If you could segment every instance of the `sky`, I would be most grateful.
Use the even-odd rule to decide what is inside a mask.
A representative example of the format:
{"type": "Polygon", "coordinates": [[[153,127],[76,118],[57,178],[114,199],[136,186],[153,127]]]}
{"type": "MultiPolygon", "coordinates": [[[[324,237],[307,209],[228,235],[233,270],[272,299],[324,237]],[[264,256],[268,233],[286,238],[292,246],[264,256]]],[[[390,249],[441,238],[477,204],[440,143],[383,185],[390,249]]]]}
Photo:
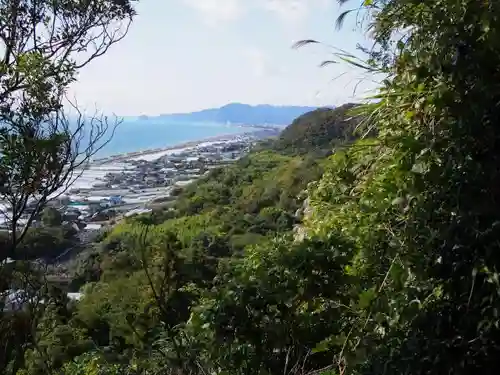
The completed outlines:
{"type": "Polygon", "coordinates": [[[155,115],[166,113],[187,112],[220,106],[233,102],[253,104],[300,105],[320,106],[341,104],[364,97],[377,86],[371,78],[346,64],[334,64],[320,69],[320,62],[333,59],[333,47],[356,53],[356,45],[369,43],[362,32],[356,28],[354,16],[348,19],[341,31],[335,29],[335,20],[342,10],[335,0],[141,0],[137,6],[137,15],[125,39],[113,46],[107,54],[95,60],[80,72],[77,83],[71,87],[70,96],[76,98],[80,106],[87,110],[96,108],[106,113],[122,116],[155,115]],[[293,43],[304,39],[316,39],[324,44],[292,49],[293,43]]]}

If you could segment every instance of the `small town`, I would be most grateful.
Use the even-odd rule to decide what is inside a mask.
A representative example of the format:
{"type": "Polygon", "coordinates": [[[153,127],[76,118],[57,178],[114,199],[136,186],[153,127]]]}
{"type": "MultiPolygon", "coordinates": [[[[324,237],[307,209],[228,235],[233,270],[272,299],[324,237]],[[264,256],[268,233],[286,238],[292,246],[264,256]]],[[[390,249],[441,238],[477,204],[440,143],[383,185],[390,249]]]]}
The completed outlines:
{"type": "MultiPolygon", "coordinates": [[[[268,137],[273,130],[260,131],[214,141],[197,143],[189,147],[173,149],[167,151],[154,153],[148,152],[141,156],[140,153],[125,156],[111,157],[97,164],[102,176],[95,177],[91,186],[80,186],[76,184],[58,197],[48,202],[48,207],[54,208],[61,214],[62,226],[74,228],[83,244],[91,242],[100,232],[109,228],[124,218],[146,213],[170,206],[175,198],[175,191],[208,173],[212,169],[233,163],[248,152],[256,140],[268,137]]],[[[28,206],[26,214],[19,222],[20,226],[27,221],[31,211],[28,206]]],[[[43,225],[41,218],[37,218],[31,223],[32,227],[39,227],[43,225]]],[[[7,220],[0,223],[0,229],[8,230],[7,220]]],[[[90,165],[88,174],[92,172],[94,166],[90,165]]]]}
{"type": "MultiPolygon", "coordinates": [[[[126,218],[149,213],[155,210],[167,208],[173,204],[179,191],[185,186],[208,173],[213,169],[230,165],[248,153],[257,141],[276,135],[277,128],[265,127],[258,130],[234,136],[221,137],[204,141],[192,142],[163,150],[157,149],[112,156],[90,163],[73,185],[47,202],[46,209],[33,217],[36,208],[34,204],[28,203],[25,213],[18,221],[19,226],[25,225],[31,219],[30,228],[45,229],[48,224],[43,221],[44,211],[53,210],[60,219],[56,226],[71,234],[71,242],[55,256],[36,259],[34,263],[48,268],[48,279],[58,284],[65,284],[69,278],[66,272],[66,264],[101,235],[126,218]],[[81,180],[89,182],[82,185],[81,180]]],[[[22,291],[8,290],[7,294],[10,301],[3,310],[16,310],[16,301],[25,299],[19,295],[22,291]]],[[[10,212],[6,209],[0,219],[0,233],[10,231],[8,216],[10,212]]],[[[73,300],[79,300],[83,294],[74,292],[66,295],[73,300]]],[[[8,264],[15,261],[7,257],[1,263],[8,264]]]]}

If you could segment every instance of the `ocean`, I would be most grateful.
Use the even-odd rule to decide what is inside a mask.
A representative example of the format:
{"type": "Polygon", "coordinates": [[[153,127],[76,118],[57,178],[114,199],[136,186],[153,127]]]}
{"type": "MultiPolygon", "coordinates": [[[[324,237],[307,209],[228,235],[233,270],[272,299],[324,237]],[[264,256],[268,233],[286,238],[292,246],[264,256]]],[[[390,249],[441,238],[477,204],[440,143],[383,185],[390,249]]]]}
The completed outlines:
{"type": "MultiPolygon", "coordinates": [[[[225,135],[236,135],[251,132],[253,128],[217,123],[195,123],[164,121],[153,119],[143,120],[127,119],[120,124],[109,143],[94,155],[93,159],[102,158],[113,155],[145,150],[170,147],[189,142],[225,135]]],[[[70,187],[75,188],[89,188],[97,181],[110,172],[122,172],[133,167],[126,163],[118,162],[113,162],[105,165],[92,165],[87,169],[83,173],[70,187]]],[[[6,210],[6,206],[0,201],[0,209],[6,210]]],[[[66,189],[62,189],[51,196],[56,196],[66,189]]],[[[0,223],[4,221],[4,217],[0,214],[0,223]]]]}
{"type": "MultiPolygon", "coordinates": [[[[119,125],[109,143],[94,155],[93,159],[103,158],[114,155],[140,151],[171,147],[194,141],[201,141],[208,138],[227,135],[236,135],[250,132],[255,129],[233,125],[217,123],[196,123],[164,121],[153,119],[144,120],[136,119],[125,121],[119,125]]],[[[135,167],[123,162],[114,161],[101,165],[90,165],[77,180],[72,184],[72,188],[89,188],[100,179],[110,172],[122,172],[135,167]]],[[[157,159],[162,155],[175,151],[163,151],[155,154],[141,156],[136,159],[151,160],[157,159]]]]}
{"type": "Polygon", "coordinates": [[[118,154],[173,146],[187,142],[195,141],[217,136],[233,134],[240,134],[251,131],[252,129],[233,125],[217,123],[195,123],[164,121],[156,119],[150,119],[144,120],[139,119],[135,120],[126,120],[118,126],[113,137],[108,144],[96,153],[95,158],[100,158],[118,154]]]}

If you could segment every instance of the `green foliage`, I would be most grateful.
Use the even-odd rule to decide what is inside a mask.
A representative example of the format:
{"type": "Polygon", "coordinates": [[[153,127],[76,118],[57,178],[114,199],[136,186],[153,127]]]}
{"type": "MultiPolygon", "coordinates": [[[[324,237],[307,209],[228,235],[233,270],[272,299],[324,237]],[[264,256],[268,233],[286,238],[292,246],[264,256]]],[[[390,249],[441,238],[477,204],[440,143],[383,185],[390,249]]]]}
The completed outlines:
{"type": "Polygon", "coordinates": [[[69,287],[70,290],[75,292],[79,291],[82,286],[88,283],[99,281],[102,273],[101,264],[103,260],[103,252],[96,248],[92,247],[91,248],[85,249],[79,254],[78,254],[71,267],[72,274],[71,275],[71,281],[69,287]]]}
{"type": "MultiPolygon", "coordinates": [[[[127,219],[105,235],[95,249],[85,251],[75,264],[72,289],[90,282],[82,288],[85,296],[79,304],[72,321],[74,329],[82,332],[107,353],[105,357],[112,370],[130,362],[131,355],[137,361],[153,356],[155,361],[148,361],[158,369],[171,367],[190,372],[222,366],[226,369],[241,373],[254,367],[267,371],[277,371],[289,350],[289,360],[297,361],[330,335],[341,333],[337,322],[340,312],[338,303],[331,305],[326,296],[339,291],[332,287],[334,279],[344,279],[341,265],[348,256],[343,241],[333,241],[326,247],[321,247],[321,242],[293,243],[290,232],[299,221],[296,211],[302,207],[303,193],[310,182],[318,179],[323,171],[323,160],[310,156],[287,156],[272,150],[261,148],[228,167],[215,169],[204,178],[178,191],[173,210],[127,219]],[[237,323],[234,337],[221,342],[230,320],[237,323]],[[255,317],[242,315],[240,293],[250,298],[244,301],[255,317]],[[258,312],[262,303],[269,303],[272,311],[258,312]],[[326,289],[315,287],[323,278],[330,284],[326,289]],[[250,321],[258,324],[252,332],[245,331],[250,321]],[[257,338],[270,336],[274,332],[263,345],[257,345],[257,338]],[[307,338],[307,345],[294,345],[303,336],[307,338]],[[274,239],[278,233],[289,233],[283,239],[274,239]],[[321,317],[322,323],[313,321],[314,313],[321,317]],[[209,319],[209,315],[218,320],[216,325],[209,319]]],[[[100,358],[87,356],[77,360],[83,370],[100,358]]],[[[317,354],[318,363],[327,364],[324,354],[317,354]]]]}
{"type": "MultiPolygon", "coordinates": [[[[264,236],[272,233],[289,231],[297,221],[295,214],[302,202],[298,195],[306,188],[308,183],[318,178],[322,172],[320,161],[309,157],[292,157],[281,155],[269,150],[253,153],[238,161],[236,165],[221,169],[213,170],[206,178],[185,188],[178,198],[176,209],[178,215],[191,215],[201,213],[209,213],[212,221],[221,223],[221,229],[231,237],[248,235],[256,239],[255,235],[264,236]]],[[[242,242],[235,237],[232,242],[238,245],[242,242]]]]}
{"type": "MultiPolygon", "coordinates": [[[[36,350],[32,349],[27,352],[26,357],[27,366],[25,371],[31,375],[43,375],[52,370],[60,367],[66,362],[73,359],[75,357],[87,352],[93,348],[94,344],[81,328],[76,327],[68,318],[72,314],[64,306],[49,306],[45,311],[42,319],[37,328],[37,346],[36,350]]],[[[64,303],[63,300],[58,303],[64,303]]]]}
{"type": "Polygon", "coordinates": [[[360,290],[375,290],[375,294],[359,305],[366,311],[352,327],[352,337],[357,339],[350,350],[364,349],[356,364],[350,366],[350,372],[396,374],[495,373],[498,365],[497,353],[499,332],[496,274],[500,260],[497,255],[498,242],[498,213],[492,208],[498,200],[498,111],[496,106],[498,95],[496,66],[500,57],[495,21],[500,13],[499,4],[465,1],[372,1],[365,6],[374,10],[373,33],[378,44],[372,55],[372,66],[391,75],[377,95],[378,102],[365,108],[379,135],[376,141],[360,143],[343,154],[335,155],[321,180],[311,192],[313,217],[309,220],[310,232],[325,236],[333,230],[340,230],[358,246],[348,272],[361,276],[360,290]],[[393,31],[404,28],[410,31],[397,44],[392,41],[393,31]]]}
{"type": "MultiPolygon", "coordinates": [[[[86,1],[17,0],[0,2],[0,31],[3,48],[0,63],[0,198],[3,207],[0,213],[2,224],[7,227],[1,238],[2,260],[8,257],[18,260],[12,265],[0,265],[2,301],[5,289],[16,287],[37,295],[39,302],[45,294],[40,263],[22,262],[42,258],[49,260],[71,246],[70,233],[57,227],[62,220],[52,209],[44,213],[43,220],[49,228],[31,228],[49,200],[69,186],[79,174],[78,170],[106,143],[105,134],[115,126],[105,117],[83,115],[74,103],[68,103],[67,90],[75,81],[79,70],[96,58],[105,54],[112,45],[123,38],[134,15],[133,2],[128,0],[112,1],[90,0],[86,1]],[[66,113],[70,107],[71,117],[66,113]]],[[[37,343],[38,338],[33,331],[37,328],[39,314],[43,313],[43,304],[37,304],[29,309],[29,319],[30,334],[25,335],[21,328],[19,338],[12,346],[11,333],[5,330],[7,318],[0,318],[0,374],[15,375],[26,365],[26,355],[37,343]]]]}
{"type": "Polygon", "coordinates": [[[115,345],[119,350],[123,350],[131,345],[137,344],[141,336],[154,322],[152,311],[148,312],[147,308],[152,302],[152,295],[144,273],[138,271],[128,276],[92,284],[88,284],[84,289],[85,297],[78,305],[78,312],[76,317],[82,326],[87,328],[88,335],[99,345],[104,346],[115,345]]]}
{"type": "MultiPolygon", "coordinates": [[[[343,266],[348,262],[350,245],[332,238],[329,243],[313,241],[292,244],[289,239],[281,238],[259,247],[249,248],[242,259],[234,259],[224,264],[217,277],[215,287],[206,293],[191,318],[189,328],[207,346],[204,350],[211,355],[210,362],[215,363],[231,373],[274,373],[283,371],[286,361],[292,366],[301,361],[322,341],[332,335],[341,335],[350,314],[348,308],[350,283],[354,280],[343,272],[343,266]]],[[[302,371],[310,369],[310,364],[327,366],[331,360],[329,355],[323,356],[318,349],[302,371]]],[[[337,339],[337,346],[343,342],[337,339]]]]}
{"type": "MultiPolygon", "coordinates": [[[[276,142],[282,153],[260,149],[225,169],[213,170],[207,177],[180,191],[169,220],[145,218],[120,225],[103,241],[102,275],[97,283],[89,285],[77,315],[100,346],[112,350],[108,371],[150,361],[142,373],[293,374],[337,373],[358,375],[443,374],[497,374],[499,365],[500,311],[499,255],[500,149],[499,120],[500,4],[467,0],[372,0],[363,3],[376,44],[367,61],[359,63],[343,53],[338,57],[374,72],[388,73],[372,103],[355,107],[363,120],[355,125],[371,136],[354,142],[349,121],[325,109],[302,117],[276,142]],[[328,160],[314,160],[311,149],[337,147],[328,160]],[[303,202],[299,196],[306,188],[307,198],[302,223],[294,214],[303,202]],[[291,230],[298,223],[304,236],[294,236],[291,230]],[[393,42],[397,31],[406,30],[402,40],[393,42]],[[301,128],[310,121],[317,126],[301,128]],[[339,126],[329,127],[331,120],[339,126]]],[[[81,360],[85,366],[101,357],[81,360]]]]}
{"type": "Polygon", "coordinates": [[[181,190],[175,207],[163,222],[161,215],[132,218],[116,226],[93,251],[88,252],[76,265],[76,286],[84,280],[95,281],[84,287],[85,298],[79,303],[75,323],[98,345],[115,354],[109,363],[123,363],[132,352],[140,357],[161,341],[161,353],[153,349],[153,354],[161,357],[156,362],[179,368],[197,368],[195,353],[207,345],[193,337],[185,338],[191,307],[198,305],[199,296],[214,287],[214,280],[224,272],[221,263],[232,256],[239,257],[246,246],[267,242],[278,232],[289,232],[297,221],[294,215],[300,203],[298,196],[312,180],[321,175],[321,166],[314,158],[289,157],[268,150],[254,153],[227,168],[214,170],[204,179],[181,190]]]}
{"type": "Polygon", "coordinates": [[[318,155],[325,155],[331,152],[336,147],[352,142],[355,138],[355,133],[356,127],[362,122],[362,117],[347,113],[358,105],[355,104],[345,104],[335,109],[325,108],[320,108],[316,110],[305,114],[299,117],[282,132],[272,147],[288,154],[303,154],[312,153],[318,155]]]}
{"type": "Polygon", "coordinates": [[[176,203],[176,207],[181,215],[190,215],[202,212],[222,206],[229,205],[237,205],[252,212],[260,208],[260,204],[259,200],[245,199],[245,191],[259,189],[260,193],[262,189],[259,185],[268,185],[273,182],[270,178],[277,177],[280,172],[280,167],[287,165],[292,159],[275,153],[270,151],[261,152],[252,154],[238,161],[236,165],[212,170],[207,177],[195,183],[188,186],[180,193],[178,201],[176,203]]]}
{"type": "MultiPolygon", "coordinates": [[[[64,228],[58,227],[42,227],[40,228],[32,228],[27,231],[22,243],[21,242],[18,248],[17,253],[15,258],[33,260],[39,258],[45,258],[50,259],[60,254],[64,251],[76,245],[72,236],[72,232],[64,228]]],[[[8,248],[10,241],[10,237],[4,233],[0,233],[0,247],[8,248]]]]}
{"type": "Polygon", "coordinates": [[[146,374],[148,373],[142,370],[134,363],[129,365],[125,364],[110,363],[98,353],[90,352],[78,357],[73,361],[66,363],[57,373],[57,375],[133,375],[146,374]]]}
{"type": "Polygon", "coordinates": [[[52,207],[46,207],[42,213],[42,221],[45,226],[54,227],[60,226],[62,223],[62,216],[61,214],[56,208],[52,207]]]}

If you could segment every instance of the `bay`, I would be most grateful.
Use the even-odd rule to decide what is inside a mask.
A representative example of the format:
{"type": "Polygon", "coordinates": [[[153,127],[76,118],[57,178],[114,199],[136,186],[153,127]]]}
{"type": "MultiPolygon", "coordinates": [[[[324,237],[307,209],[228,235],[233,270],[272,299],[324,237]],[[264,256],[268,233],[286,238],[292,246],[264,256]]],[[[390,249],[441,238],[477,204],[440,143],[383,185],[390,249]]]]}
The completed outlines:
{"type": "Polygon", "coordinates": [[[95,157],[100,158],[119,154],[173,146],[187,142],[195,141],[217,136],[246,133],[252,130],[251,128],[228,124],[202,122],[176,122],[169,120],[156,119],[138,120],[125,119],[117,128],[111,140],[100,150],[96,153],[95,157]]]}

